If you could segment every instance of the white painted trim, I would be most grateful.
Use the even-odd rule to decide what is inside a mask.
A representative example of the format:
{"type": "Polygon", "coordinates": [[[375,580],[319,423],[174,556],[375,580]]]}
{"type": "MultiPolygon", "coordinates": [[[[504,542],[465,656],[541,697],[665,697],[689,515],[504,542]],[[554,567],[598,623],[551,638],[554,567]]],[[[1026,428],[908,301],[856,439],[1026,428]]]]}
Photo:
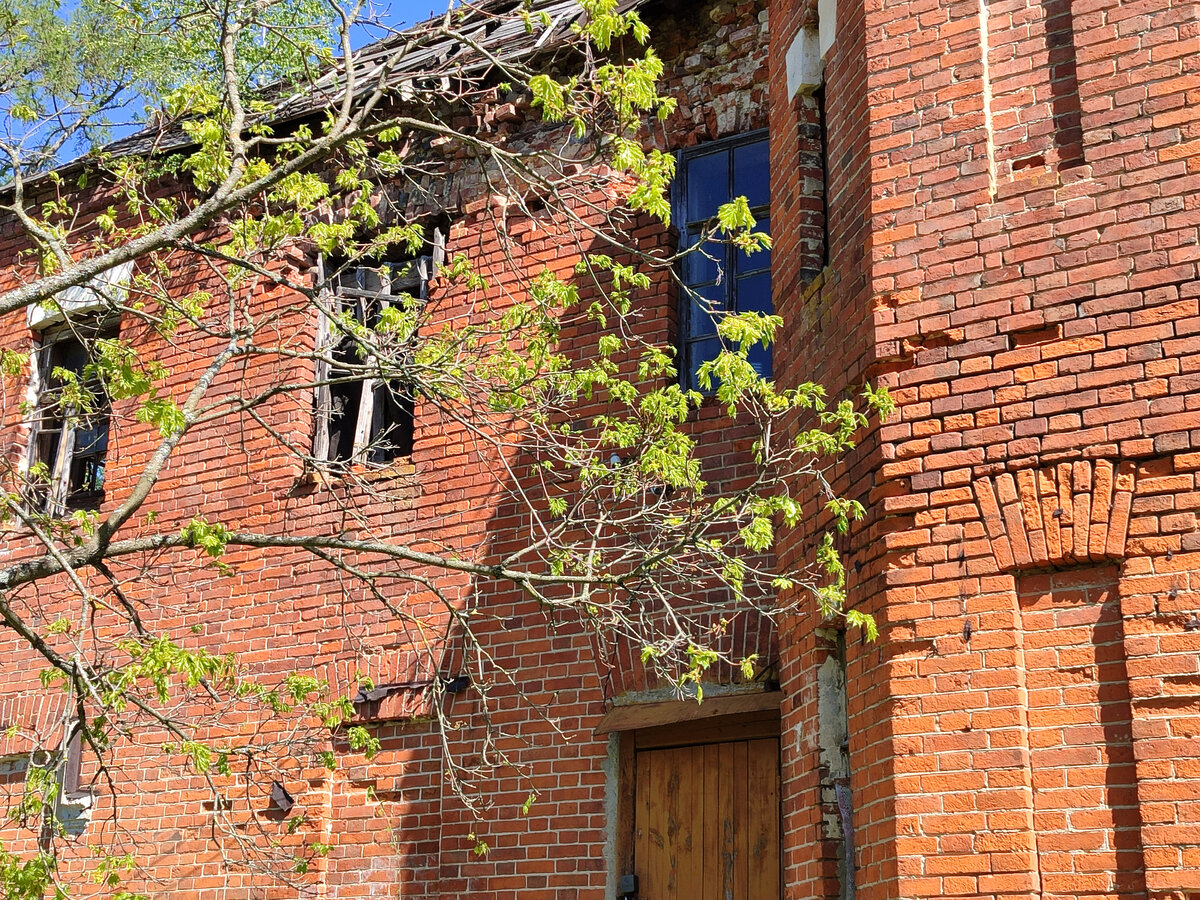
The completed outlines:
{"type": "Polygon", "coordinates": [[[109,308],[126,300],[133,269],[133,261],[129,261],[97,275],[84,284],[67,288],[49,301],[32,305],[28,309],[28,326],[34,330],[41,330],[65,320],[66,316],[109,308]]]}
{"type": "Polygon", "coordinates": [[[818,0],[819,46],[819,53],[822,60],[826,58],[835,41],[837,26],[837,0],[818,0]]]}

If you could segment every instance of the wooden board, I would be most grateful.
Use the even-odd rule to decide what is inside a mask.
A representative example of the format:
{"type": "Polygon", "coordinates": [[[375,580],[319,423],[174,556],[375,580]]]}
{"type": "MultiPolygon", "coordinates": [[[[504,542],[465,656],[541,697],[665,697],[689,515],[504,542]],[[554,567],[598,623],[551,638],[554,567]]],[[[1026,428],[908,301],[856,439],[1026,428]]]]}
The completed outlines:
{"type": "Polygon", "coordinates": [[[780,897],[779,786],[779,745],[777,740],[755,740],[747,744],[747,834],[749,870],[748,875],[748,897],[754,900],[761,898],[776,898],[780,897]]]}
{"type": "Polygon", "coordinates": [[[640,729],[634,733],[634,744],[637,750],[750,740],[760,738],[777,738],[780,732],[780,721],[778,709],[774,709],[731,716],[691,723],[684,726],[675,725],[640,729]]]}
{"type": "Polygon", "coordinates": [[[683,700],[652,703],[642,703],[615,707],[602,718],[595,732],[600,734],[676,724],[746,713],[771,712],[778,714],[782,693],[778,691],[756,691],[745,693],[712,697],[699,704],[692,700],[683,700]]]}

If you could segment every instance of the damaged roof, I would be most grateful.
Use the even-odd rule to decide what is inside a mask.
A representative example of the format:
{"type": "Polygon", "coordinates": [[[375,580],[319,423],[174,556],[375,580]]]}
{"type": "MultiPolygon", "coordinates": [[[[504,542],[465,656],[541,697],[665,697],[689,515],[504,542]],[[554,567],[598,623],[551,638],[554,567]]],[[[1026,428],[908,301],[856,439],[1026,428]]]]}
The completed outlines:
{"type": "MultiPolygon", "coordinates": [[[[517,14],[526,0],[484,0],[444,13],[362,48],[354,53],[356,87],[355,96],[362,96],[375,88],[382,77],[386,87],[401,94],[418,87],[413,82],[479,73],[493,65],[493,56],[512,62],[555,47],[585,15],[578,0],[533,0],[529,12],[549,20],[549,27],[528,29],[517,14]]],[[[287,93],[270,118],[277,123],[308,117],[343,99],[345,88],[345,71],[338,65],[299,90],[287,93]]],[[[103,152],[119,156],[139,156],[179,149],[193,143],[175,122],[164,126],[148,126],[137,133],[107,145],[103,152]]],[[[624,12],[645,4],[645,0],[621,0],[617,8],[624,12]]]]}

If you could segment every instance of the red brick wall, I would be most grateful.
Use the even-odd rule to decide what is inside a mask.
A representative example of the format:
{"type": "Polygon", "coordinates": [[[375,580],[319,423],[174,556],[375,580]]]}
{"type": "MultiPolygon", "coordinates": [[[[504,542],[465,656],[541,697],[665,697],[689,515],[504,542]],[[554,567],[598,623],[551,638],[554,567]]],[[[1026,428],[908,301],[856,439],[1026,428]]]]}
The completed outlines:
{"type": "MultiPolygon", "coordinates": [[[[608,739],[593,732],[613,695],[648,686],[631,658],[600,657],[594,641],[573,623],[556,621],[510,586],[441,577],[449,601],[481,610],[480,632],[497,664],[517,671],[517,686],[493,685],[490,714],[508,735],[496,749],[507,758],[481,786],[487,801],[477,820],[453,798],[436,732],[427,720],[382,726],[382,751],[370,762],[340,745],[336,773],[313,770],[287,784],[306,818],[300,834],[332,844],[304,879],[332,897],[584,897],[608,896],[608,739]],[[471,854],[473,828],[492,848],[485,858],[471,854]],[[530,789],[539,795],[528,816],[518,810],[530,789]]],[[[284,462],[276,440],[247,418],[220,432],[198,432],[180,447],[153,501],[157,528],[172,530],[199,512],[213,520],[279,533],[342,532],[402,536],[418,548],[501,550],[522,539],[524,526],[502,480],[491,477],[501,461],[453,421],[420,407],[413,459],[367,485],[304,479],[299,466],[284,462]]],[[[167,629],[187,646],[238,653],[251,672],[263,677],[301,669],[329,679],[337,694],[353,693],[356,672],[382,682],[426,678],[459,665],[461,647],[436,601],[396,589],[405,606],[437,630],[432,656],[422,650],[424,637],[371,603],[362,589],[346,585],[331,568],[306,555],[237,551],[226,555],[233,574],[221,576],[187,553],[153,559],[134,600],[150,599],[147,626],[167,629]]],[[[652,139],[672,149],[767,126],[765,2],[743,2],[650,16],[680,110],[652,139]]],[[[203,778],[182,776],[159,759],[124,746],[140,776],[120,788],[124,818],[150,852],[143,883],[154,896],[201,896],[221,886],[229,897],[258,895],[269,880],[252,869],[226,867],[220,856],[240,839],[259,844],[271,775],[264,768],[232,789],[239,832],[213,837],[203,778]]],[[[488,300],[498,302],[546,265],[569,277],[581,251],[566,228],[546,215],[518,216],[464,181],[453,186],[465,215],[449,229],[448,252],[465,252],[490,282],[488,300]]],[[[709,404],[696,415],[695,430],[704,435],[709,481],[736,480],[745,472],[750,431],[721,428],[719,410],[709,404]]],[[[114,417],[108,483],[118,497],[144,464],[154,436],[119,406],[114,417]]],[[[183,391],[214,348],[202,335],[172,345],[131,324],[125,332],[170,367],[172,391],[183,391]]],[[[450,700],[447,715],[464,726],[449,738],[454,757],[473,765],[485,761],[480,700],[466,694],[450,700]]],[[[212,396],[227,399],[239,388],[262,387],[308,374],[283,358],[267,357],[221,375],[212,396]]],[[[279,314],[278,332],[288,340],[316,327],[301,299],[275,289],[254,296],[256,312],[279,314]]],[[[313,427],[308,399],[283,397],[267,405],[264,416],[287,438],[304,446],[313,427]]],[[[647,334],[674,339],[673,289],[662,276],[643,300],[647,334]]],[[[36,675],[22,681],[15,665],[0,683],[0,709],[29,721],[36,675]]],[[[4,396],[4,453],[14,461],[25,450],[18,396],[4,396]]],[[[729,645],[775,656],[771,631],[758,623],[737,624],[729,645]]],[[[449,320],[462,315],[468,298],[440,284],[432,296],[449,320]]],[[[594,347],[594,327],[579,323],[563,330],[566,347],[594,347]]],[[[674,245],[673,233],[640,222],[644,248],[674,245]]],[[[7,321],[0,341],[25,346],[32,340],[22,321],[7,321]]],[[[180,263],[175,270],[179,291],[202,284],[199,272],[180,263]]],[[[15,227],[0,231],[0,255],[9,259],[21,243],[15,227]]],[[[18,640],[5,635],[0,650],[8,660],[30,660],[18,640]]],[[[60,711],[41,712],[40,722],[53,732],[60,711]]],[[[227,721],[248,728],[252,719],[240,708],[227,721]]],[[[41,600],[30,591],[17,600],[27,612],[41,600]]],[[[5,553],[25,552],[22,540],[11,535],[5,553]]],[[[277,884],[269,894],[293,897],[296,889],[277,884]]],[[[524,461],[518,446],[505,462],[517,468],[524,461]]],[[[302,275],[311,259],[293,261],[302,275]]]]}
{"type": "MultiPolygon", "coordinates": [[[[817,381],[865,371],[892,389],[898,413],[878,431],[878,456],[864,455],[842,484],[872,476],[873,516],[851,541],[853,602],[875,611],[884,634],[874,647],[847,639],[848,678],[859,897],[1181,896],[1197,889],[1196,715],[1200,617],[1195,598],[1195,382],[1198,234],[1197,8],[1193,3],[988,4],[931,2],[842,4],[826,89],[830,98],[856,80],[837,65],[847,52],[863,52],[865,108],[839,125],[831,111],[830,145],[851,140],[865,167],[867,233],[852,245],[833,244],[832,278],[857,272],[836,254],[866,248],[867,296],[837,298],[832,319],[851,322],[871,310],[865,367],[817,327],[834,352],[814,360],[817,381]]],[[[789,859],[799,879],[821,844],[805,813],[790,811],[789,859]]],[[[801,737],[792,805],[811,808],[815,764],[801,737]]],[[[781,2],[772,35],[776,60],[796,33],[791,4],[781,2]]],[[[785,682],[802,701],[813,666],[800,662],[785,682]]],[[[789,720],[807,737],[815,714],[808,701],[789,720]]],[[[784,648],[805,647],[810,623],[785,636],[784,648]]],[[[782,67],[772,68],[773,97],[781,97],[782,67]]]]}
{"type": "MultiPolygon", "coordinates": [[[[781,380],[815,377],[839,396],[870,378],[891,387],[898,409],[833,476],[840,491],[869,503],[869,517],[846,538],[852,604],[875,614],[883,634],[876,644],[818,629],[812,613],[782,625],[779,674],[784,688],[784,824],[787,897],[838,896],[837,842],[822,771],[818,671],[845,654],[857,889],[862,897],[1181,897],[1200,888],[1200,603],[1197,599],[1200,412],[1195,373],[1200,369],[1198,36],[1194,2],[1015,5],[936,0],[907,4],[842,2],[826,71],[829,266],[820,276],[814,101],[787,97],[782,53],[813,12],[808,3],[773,3],[767,100],[771,112],[776,305],[790,323],[776,356],[781,380]]],[[[600,666],[576,666],[597,648],[498,587],[460,584],[488,600],[496,649],[525,664],[530,705],[499,692],[495,712],[518,737],[502,748],[529,773],[497,772],[496,796],[541,795],[527,818],[505,803],[488,814],[489,858],[468,856],[470,817],[448,797],[431,731],[419,725],[396,726],[376,762],[354,760],[301,793],[335,848],[316,868],[332,897],[381,895],[402,880],[409,896],[604,895],[608,747],[591,732],[613,686],[600,666]]],[[[263,569],[249,552],[232,558],[237,575],[221,580],[204,571],[174,573],[169,625],[202,627],[195,644],[235,646],[264,671],[303,661],[345,683],[361,652],[330,633],[331,607],[370,642],[373,674],[387,676],[410,643],[350,597],[330,601],[328,571],[293,559],[263,569]]],[[[668,128],[674,146],[762,126],[760,74],[743,62],[766,50],[758,5],[726,4],[658,26],[677,37],[669,77],[688,101],[668,128]]],[[[499,495],[479,490],[473,474],[488,465],[441,422],[420,431],[412,470],[396,476],[397,496],[368,510],[368,525],[465,545],[507,534],[499,495]]],[[[201,489],[261,528],[336,522],[339,506],[329,489],[293,495],[297,472],[270,466],[270,444],[252,430],[184,448],[185,464],[169,473],[163,516],[185,519],[201,498],[191,467],[221,462],[221,476],[201,489]]],[[[204,838],[200,788],[161,770],[144,773],[153,786],[132,814],[163,850],[150,869],[180,896],[230,881],[204,838]]],[[[471,248],[486,269],[504,260],[485,202],[451,232],[451,245],[471,248]]],[[[573,251],[519,218],[508,223],[530,266],[573,264],[573,251]]],[[[113,477],[135,471],[147,434],[118,422],[113,477]]],[[[739,434],[711,435],[713,471],[736,457],[739,434]]],[[[5,683],[5,711],[37,705],[16,674],[5,683]]],[[[815,529],[803,528],[778,549],[788,562],[809,551],[815,529]]],[[[468,699],[452,708],[467,723],[456,751],[479,752],[468,699]]],[[[273,420],[307,434],[304,405],[272,409],[273,420]]],[[[15,397],[6,397],[8,455],[20,450],[15,397]]],[[[671,330],[669,302],[647,327],[671,330]]],[[[195,363],[184,346],[171,361],[182,372],[195,363]]],[[[712,429],[716,412],[704,409],[696,427],[712,429]]]]}

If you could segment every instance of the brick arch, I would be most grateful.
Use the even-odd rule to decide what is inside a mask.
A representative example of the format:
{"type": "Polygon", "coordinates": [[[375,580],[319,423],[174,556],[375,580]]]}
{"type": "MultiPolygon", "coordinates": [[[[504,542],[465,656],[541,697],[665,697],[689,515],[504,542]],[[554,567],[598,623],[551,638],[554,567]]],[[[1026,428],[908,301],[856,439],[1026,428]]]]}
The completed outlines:
{"type": "Polygon", "coordinates": [[[1120,559],[1124,557],[1136,471],[1133,461],[1084,460],[978,478],[973,484],[984,527],[1000,569],[1004,571],[1120,559]]]}

